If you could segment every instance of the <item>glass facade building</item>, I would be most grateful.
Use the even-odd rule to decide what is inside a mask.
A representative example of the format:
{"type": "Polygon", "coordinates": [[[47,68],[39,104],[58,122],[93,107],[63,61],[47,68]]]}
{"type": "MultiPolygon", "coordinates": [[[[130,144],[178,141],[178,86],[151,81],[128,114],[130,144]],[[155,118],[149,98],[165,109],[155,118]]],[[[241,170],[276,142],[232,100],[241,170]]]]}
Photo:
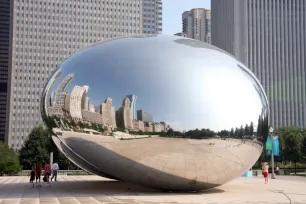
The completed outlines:
{"type": "Polygon", "coordinates": [[[239,60],[245,64],[252,70],[262,83],[268,96],[270,104],[270,117],[271,125],[276,127],[289,126],[293,126],[306,127],[306,77],[305,73],[306,61],[306,1],[302,0],[243,0],[213,0],[211,5],[212,13],[212,44],[223,49],[232,54],[239,60]]]}
{"type": "Polygon", "coordinates": [[[10,0],[0,0],[0,141],[4,143],[5,136],[6,120],[7,112],[6,112],[8,92],[7,93],[8,82],[9,74],[8,76],[9,64],[9,50],[10,20],[10,0]]]}

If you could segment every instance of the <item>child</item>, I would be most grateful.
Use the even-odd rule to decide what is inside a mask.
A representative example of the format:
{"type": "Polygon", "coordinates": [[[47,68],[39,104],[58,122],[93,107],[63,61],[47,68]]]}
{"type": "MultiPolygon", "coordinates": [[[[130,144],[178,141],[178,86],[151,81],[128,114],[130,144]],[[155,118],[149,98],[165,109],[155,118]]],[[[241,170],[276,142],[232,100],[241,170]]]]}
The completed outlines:
{"type": "Polygon", "coordinates": [[[32,167],[32,170],[30,174],[30,183],[32,183],[33,185],[34,188],[34,183],[33,181],[35,180],[36,177],[36,174],[35,167],[32,167]]]}

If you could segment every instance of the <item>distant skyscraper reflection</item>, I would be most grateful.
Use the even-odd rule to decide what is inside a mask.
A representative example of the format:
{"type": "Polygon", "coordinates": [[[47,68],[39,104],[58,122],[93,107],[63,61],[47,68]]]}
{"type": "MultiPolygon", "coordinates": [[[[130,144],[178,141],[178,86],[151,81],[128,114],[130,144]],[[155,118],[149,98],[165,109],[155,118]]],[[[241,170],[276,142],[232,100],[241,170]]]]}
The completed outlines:
{"type": "Polygon", "coordinates": [[[133,120],[137,120],[136,105],[137,96],[135,95],[128,95],[127,97],[129,98],[130,102],[130,107],[132,111],[132,114],[133,120]]]}
{"type": "Polygon", "coordinates": [[[142,111],[144,110],[137,110],[137,120],[139,120],[145,122],[151,122],[151,123],[153,122],[153,118],[151,114],[147,114],[149,113],[142,111]]]}

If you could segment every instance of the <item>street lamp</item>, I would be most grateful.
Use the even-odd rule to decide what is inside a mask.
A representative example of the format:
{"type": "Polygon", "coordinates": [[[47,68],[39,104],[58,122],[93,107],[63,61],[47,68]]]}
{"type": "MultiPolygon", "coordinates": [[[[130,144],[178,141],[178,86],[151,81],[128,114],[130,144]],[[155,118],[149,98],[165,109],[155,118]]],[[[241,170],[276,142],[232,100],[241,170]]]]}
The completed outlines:
{"type": "Polygon", "coordinates": [[[272,146],[271,155],[272,170],[272,172],[271,179],[275,179],[274,168],[274,158],[273,147],[273,143],[274,139],[273,132],[274,131],[273,127],[270,127],[269,131],[270,133],[272,146]]]}

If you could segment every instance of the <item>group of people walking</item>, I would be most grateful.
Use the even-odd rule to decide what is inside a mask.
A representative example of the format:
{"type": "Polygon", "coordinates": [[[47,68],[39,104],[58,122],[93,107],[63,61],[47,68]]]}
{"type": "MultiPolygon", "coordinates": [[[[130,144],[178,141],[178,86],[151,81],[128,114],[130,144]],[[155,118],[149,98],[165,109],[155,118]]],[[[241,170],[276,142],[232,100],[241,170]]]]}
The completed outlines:
{"type": "MultiPolygon", "coordinates": [[[[47,182],[48,186],[50,183],[50,177],[52,174],[51,181],[54,179],[56,182],[57,180],[57,175],[59,168],[57,161],[52,164],[52,169],[49,163],[46,163],[44,167],[44,174],[43,181],[46,182],[47,182]]],[[[34,187],[34,180],[36,180],[36,185],[38,182],[38,186],[40,186],[41,188],[40,181],[41,181],[42,169],[41,164],[37,164],[36,166],[33,166],[30,174],[30,182],[34,187]]]]}

